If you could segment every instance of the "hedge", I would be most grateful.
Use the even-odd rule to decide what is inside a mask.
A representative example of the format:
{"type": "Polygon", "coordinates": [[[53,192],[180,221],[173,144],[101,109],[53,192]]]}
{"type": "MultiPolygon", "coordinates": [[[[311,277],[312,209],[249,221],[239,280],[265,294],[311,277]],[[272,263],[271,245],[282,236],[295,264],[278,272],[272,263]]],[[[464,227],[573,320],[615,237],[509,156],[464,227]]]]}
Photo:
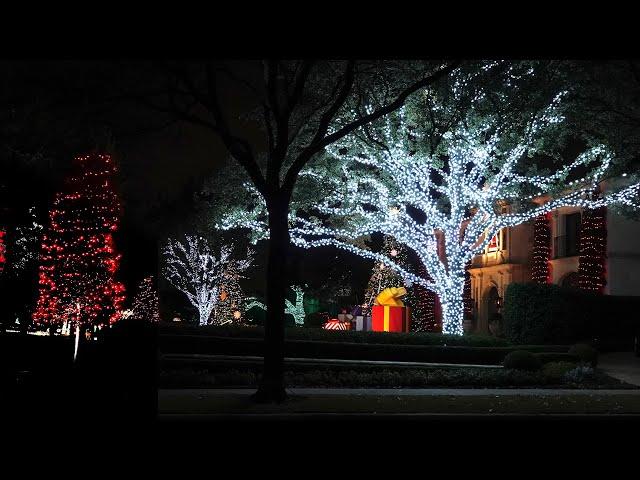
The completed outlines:
{"type": "MultiPolygon", "coordinates": [[[[506,340],[494,337],[481,335],[469,335],[459,336],[425,332],[400,333],[382,332],[340,331],[295,327],[297,328],[286,328],[286,339],[297,340],[361,343],[423,345],[469,346],[510,346],[506,340]]],[[[219,337],[244,338],[264,338],[264,327],[226,326],[207,326],[201,327],[193,325],[164,323],[160,327],[160,332],[166,334],[209,335],[219,337]]]]}
{"type": "Polygon", "coordinates": [[[543,285],[532,283],[512,283],[506,288],[503,312],[503,329],[507,340],[516,344],[567,344],[581,342],[594,344],[601,350],[632,347],[635,334],[640,325],[640,298],[590,294],[550,284],[543,285]]]}
{"type": "MultiPolygon", "coordinates": [[[[585,376],[580,383],[572,383],[565,375],[574,368],[574,364],[548,364],[540,371],[534,372],[506,369],[478,369],[462,368],[454,370],[437,369],[431,370],[408,370],[380,369],[372,371],[320,369],[304,371],[287,369],[284,375],[287,387],[388,388],[430,388],[453,387],[472,388],[503,387],[526,387],[602,388],[631,389],[638,388],[599,373],[590,378],[585,376]]],[[[205,386],[228,387],[234,386],[255,387],[262,376],[258,369],[232,369],[227,371],[213,372],[202,370],[183,369],[181,370],[165,370],[159,375],[162,388],[196,388],[205,386]]]]}
{"type": "MultiPolygon", "coordinates": [[[[548,354],[552,352],[551,358],[560,358],[566,361],[572,361],[576,358],[568,355],[566,346],[475,347],[463,346],[417,345],[373,344],[358,343],[294,340],[286,339],[285,344],[285,356],[297,358],[326,358],[355,360],[408,361],[435,363],[499,365],[507,354],[515,350],[525,350],[536,353],[543,353],[541,360],[546,361],[548,354]]],[[[254,338],[236,338],[195,335],[161,335],[159,339],[160,350],[163,354],[172,353],[262,356],[264,351],[264,340],[254,338]]]]}

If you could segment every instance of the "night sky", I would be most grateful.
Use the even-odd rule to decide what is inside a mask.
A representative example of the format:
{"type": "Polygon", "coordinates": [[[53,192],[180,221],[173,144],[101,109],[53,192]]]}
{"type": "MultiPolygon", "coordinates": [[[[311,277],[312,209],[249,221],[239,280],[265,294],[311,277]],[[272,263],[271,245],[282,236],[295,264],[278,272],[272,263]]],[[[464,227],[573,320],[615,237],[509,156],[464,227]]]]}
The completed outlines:
{"type": "MultiPolygon", "coordinates": [[[[15,121],[24,111],[32,121],[20,123],[20,135],[12,137],[11,122],[7,122],[5,137],[20,151],[45,153],[47,158],[25,162],[7,155],[2,156],[2,169],[7,175],[3,187],[9,203],[18,208],[34,203],[38,205],[41,220],[46,226],[49,204],[62,182],[73,157],[98,146],[112,153],[120,166],[119,185],[124,208],[120,232],[116,236],[117,246],[123,255],[119,276],[132,294],[138,282],[147,275],[158,275],[158,246],[194,209],[193,197],[205,180],[227,161],[229,154],[215,135],[205,128],[167,118],[161,114],[124,102],[106,106],[98,100],[113,94],[109,89],[109,76],[119,73],[119,64],[107,62],[50,62],[3,62],[0,66],[6,77],[1,99],[17,116],[8,118],[15,121]]],[[[356,297],[362,296],[373,262],[330,248],[306,251],[293,247],[289,266],[291,281],[319,288],[331,279],[349,274],[356,297]]],[[[247,111],[250,101],[244,89],[229,82],[223,85],[223,101],[231,112],[232,123],[243,128],[242,132],[254,140],[262,138],[254,125],[240,114],[247,111]]],[[[256,263],[244,285],[248,293],[263,296],[265,285],[266,242],[260,242],[256,248],[256,263]]],[[[249,75],[261,73],[254,61],[238,65],[249,75]]]]}

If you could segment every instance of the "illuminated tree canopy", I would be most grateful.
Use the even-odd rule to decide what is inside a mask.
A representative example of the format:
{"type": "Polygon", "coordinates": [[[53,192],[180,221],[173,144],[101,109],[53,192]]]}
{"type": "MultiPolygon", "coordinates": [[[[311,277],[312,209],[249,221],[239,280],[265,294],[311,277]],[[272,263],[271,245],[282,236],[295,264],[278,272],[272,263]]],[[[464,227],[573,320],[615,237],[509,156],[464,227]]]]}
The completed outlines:
{"type": "MultiPolygon", "coordinates": [[[[500,229],[521,224],[560,207],[569,206],[593,208],[616,203],[635,207],[640,184],[632,176],[600,198],[591,195],[609,172],[614,157],[606,145],[590,145],[572,159],[542,168],[531,159],[537,154],[545,155],[545,138],[555,135],[563,122],[562,101],[565,92],[559,93],[545,106],[515,126],[498,113],[477,115],[487,98],[483,89],[474,91],[469,107],[439,138],[436,149],[426,126],[424,110],[418,101],[414,110],[407,108],[389,116],[374,128],[362,129],[327,148],[327,154],[339,167],[339,174],[327,172],[325,161],[303,170],[302,175],[314,181],[321,198],[291,213],[289,218],[292,243],[305,248],[331,245],[382,263],[397,271],[407,282],[418,284],[435,292],[440,298],[443,316],[443,333],[463,334],[465,265],[480,252],[500,229]],[[415,252],[426,267],[428,277],[418,276],[399,265],[390,257],[364,248],[355,241],[373,233],[389,235],[415,252]]],[[[223,223],[224,228],[247,226],[254,231],[266,231],[258,198],[252,211],[236,212],[228,216],[223,223]]],[[[453,85],[453,91],[468,91],[463,81],[453,85]]],[[[430,113],[448,106],[429,104],[430,113]]],[[[424,91],[424,103],[429,102],[430,92],[424,91]]]]}
{"type": "Polygon", "coordinates": [[[164,251],[166,259],[165,276],[170,283],[187,297],[189,301],[198,311],[200,325],[207,325],[213,311],[220,301],[221,285],[231,274],[236,275],[249,267],[253,260],[252,253],[248,252],[247,257],[242,260],[232,259],[233,245],[222,245],[218,257],[205,239],[198,236],[186,236],[186,242],[169,240],[164,251]]]}

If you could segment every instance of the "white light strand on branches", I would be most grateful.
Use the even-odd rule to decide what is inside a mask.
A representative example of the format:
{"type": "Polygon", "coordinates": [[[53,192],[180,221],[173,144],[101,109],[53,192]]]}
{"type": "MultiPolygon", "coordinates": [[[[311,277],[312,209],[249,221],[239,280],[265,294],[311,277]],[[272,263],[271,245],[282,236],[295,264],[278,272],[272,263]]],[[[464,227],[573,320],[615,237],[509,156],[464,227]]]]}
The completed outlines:
{"type": "Polygon", "coordinates": [[[203,237],[186,236],[186,244],[178,241],[169,240],[165,249],[166,261],[165,276],[170,283],[187,297],[190,302],[199,312],[199,325],[207,325],[213,310],[220,300],[220,284],[228,277],[228,273],[231,268],[237,272],[244,271],[251,263],[252,259],[250,253],[245,260],[231,260],[233,245],[223,245],[220,250],[219,258],[213,253],[207,241],[203,237]]]}
{"type": "Polygon", "coordinates": [[[30,225],[16,227],[15,233],[16,239],[14,245],[14,250],[10,267],[15,272],[21,272],[27,269],[27,267],[38,259],[40,243],[40,239],[43,231],[43,225],[38,223],[36,214],[35,207],[32,207],[28,210],[32,221],[30,225]]]}
{"type": "MultiPolygon", "coordinates": [[[[478,253],[482,252],[499,229],[518,225],[561,207],[595,208],[615,203],[636,207],[640,184],[632,182],[602,198],[591,198],[591,192],[603,179],[613,157],[604,146],[593,147],[579,155],[576,160],[548,175],[521,175],[515,170],[519,163],[536,151],[536,143],[547,130],[563,120],[559,112],[560,93],[541,114],[533,118],[515,146],[499,149],[505,133],[497,118],[483,122],[461,122],[442,137],[447,156],[443,157],[427,154],[420,144],[428,141],[408,122],[404,110],[388,116],[383,127],[370,134],[375,141],[364,141],[357,135],[349,136],[328,148],[328,152],[342,163],[342,176],[324,175],[310,167],[305,174],[322,182],[319,187],[330,191],[322,201],[316,203],[302,215],[290,214],[290,233],[293,244],[306,248],[332,245],[384,264],[398,271],[408,283],[416,283],[434,291],[440,298],[443,316],[443,333],[461,335],[463,331],[463,295],[466,265],[478,253]],[[376,232],[391,236],[414,251],[425,266],[431,281],[409,272],[389,257],[354,245],[356,239],[376,232]],[[568,180],[578,167],[591,167],[590,173],[577,180],[568,180]],[[548,195],[552,199],[541,205],[528,201],[540,195],[548,195]],[[420,211],[425,221],[417,222],[409,210],[420,211]],[[308,211],[317,211],[320,217],[308,217],[308,211]],[[512,206],[506,214],[501,207],[506,203],[512,206]],[[532,187],[538,190],[534,195],[526,195],[532,187]]],[[[254,212],[237,213],[223,228],[243,226],[255,229],[262,227],[265,236],[264,211],[259,211],[259,197],[254,212]]]]}

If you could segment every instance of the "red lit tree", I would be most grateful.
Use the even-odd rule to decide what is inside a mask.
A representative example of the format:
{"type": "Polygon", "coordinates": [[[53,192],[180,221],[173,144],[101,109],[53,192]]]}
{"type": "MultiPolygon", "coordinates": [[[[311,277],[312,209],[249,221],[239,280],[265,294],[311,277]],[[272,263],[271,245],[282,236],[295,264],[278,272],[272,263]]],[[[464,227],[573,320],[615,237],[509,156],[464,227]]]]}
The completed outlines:
{"type": "Polygon", "coordinates": [[[50,212],[50,222],[42,241],[39,272],[39,294],[33,318],[35,323],[42,325],[58,325],[66,320],[77,321],[84,326],[110,324],[120,319],[125,287],[115,279],[121,256],[115,249],[113,234],[118,229],[121,209],[119,198],[113,186],[113,177],[117,169],[113,160],[107,155],[92,154],[76,157],[74,164],[74,174],[69,177],[63,190],[57,194],[50,212]]]}
{"type": "Polygon", "coordinates": [[[0,273],[2,273],[3,272],[6,261],[5,253],[6,251],[6,244],[5,240],[6,232],[0,226],[0,273]]]}

